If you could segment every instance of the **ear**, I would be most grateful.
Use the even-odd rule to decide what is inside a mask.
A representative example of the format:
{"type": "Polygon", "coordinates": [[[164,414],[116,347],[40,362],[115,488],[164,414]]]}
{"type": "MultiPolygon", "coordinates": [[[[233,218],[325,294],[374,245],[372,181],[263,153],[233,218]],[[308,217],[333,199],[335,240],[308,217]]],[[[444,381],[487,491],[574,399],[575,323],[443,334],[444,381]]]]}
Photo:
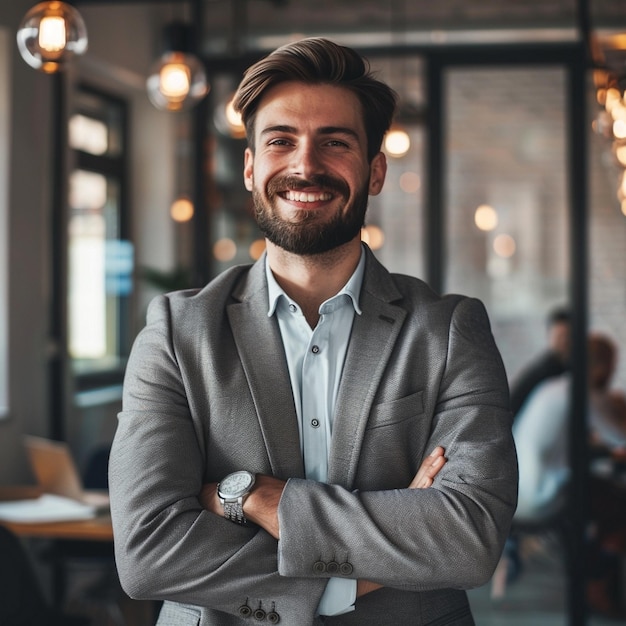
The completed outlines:
{"type": "Polygon", "coordinates": [[[382,189],[386,175],[387,167],[386,157],[384,153],[380,152],[374,156],[370,165],[370,179],[368,191],[369,195],[378,195],[382,189]]]}
{"type": "Polygon", "coordinates": [[[244,155],[244,168],[243,172],[244,176],[244,182],[245,186],[248,191],[252,191],[253,187],[253,166],[254,156],[252,151],[250,148],[246,148],[244,155]]]}

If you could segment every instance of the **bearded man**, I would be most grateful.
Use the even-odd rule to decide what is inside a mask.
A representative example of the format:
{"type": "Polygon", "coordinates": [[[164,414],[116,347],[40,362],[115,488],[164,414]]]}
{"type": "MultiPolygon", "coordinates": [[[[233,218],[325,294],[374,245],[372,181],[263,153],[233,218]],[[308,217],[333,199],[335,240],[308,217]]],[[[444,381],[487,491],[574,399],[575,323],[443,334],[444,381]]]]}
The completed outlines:
{"type": "Polygon", "coordinates": [[[123,587],[131,597],[164,600],[158,625],[242,625],[257,621],[290,626],[320,625],[474,624],[465,590],[488,582],[499,559],[516,503],[517,477],[506,376],[482,303],[459,295],[439,296],[417,278],[390,274],[360,240],[369,196],[381,192],[387,168],[380,144],[394,117],[395,92],[372,75],[366,61],[354,51],[317,37],[284,46],[248,69],[235,98],[248,132],[243,178],[254,199],[256,219],[266,239],[266,253],[253,265],[230,268],[202,289],[162,295],[150,305],[147,324],[135,342],[127,370],[122,411],[110,459],[110,485],[117,563],[123,587]]]}

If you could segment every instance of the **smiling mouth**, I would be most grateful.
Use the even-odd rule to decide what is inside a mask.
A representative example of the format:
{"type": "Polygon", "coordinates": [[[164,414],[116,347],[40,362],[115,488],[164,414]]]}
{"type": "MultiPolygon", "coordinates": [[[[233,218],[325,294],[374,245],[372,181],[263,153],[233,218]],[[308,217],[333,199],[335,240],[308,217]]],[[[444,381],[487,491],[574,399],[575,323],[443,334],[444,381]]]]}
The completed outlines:
{"type": "Polygon", "coordinates": [[[279,193],[280,196],[289,201],[305,203],[311,203],[327,201],[331,200],[333,196],[330,192],[311,192],[290,190],[279,193]]]}

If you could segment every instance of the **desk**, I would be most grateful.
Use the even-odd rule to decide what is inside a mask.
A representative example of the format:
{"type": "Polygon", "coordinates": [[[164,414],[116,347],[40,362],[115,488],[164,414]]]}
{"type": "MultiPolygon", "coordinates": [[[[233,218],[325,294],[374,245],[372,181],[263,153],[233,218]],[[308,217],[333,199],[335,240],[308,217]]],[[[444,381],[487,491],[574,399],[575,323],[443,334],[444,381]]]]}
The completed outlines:
{"type": "MultiPolygon", "coordinates": [[[[20,537],[31,538],[77,540],[113,542],[113,530],[110,515],[104,514],[91,519],[85,520],[50,522],[8,522],[0,520],[1,524],[20,537]]],[[[36,487],[23,486],[0,487],[0,501],[27,499],[37,497],[42,492],[36,487]]]]}
{"type": "MultiPolygon", "coordinates": [[[[107,542],[113,543],[113,533],[110,515],[104,514],[92,519],[85,520],[41,523],[21,523],[0,521],[0,524],[11,530],[15,534],[27,540],[47,540],[54,544],[64,544],[80,554],[82,550],[81,541],[100,542],[105,551],[107,542]],[[70,541],[71,545],[65,544],[66,539],[70,541]]],[[[120,606],[114,610],[121,610],[124,616],[124,623],[140,626],[146,626],[155,624],[160,608],[160,602],[131,600],[123,593],[116,601],[120,606]]],[[[52,589],[52,599],[57,609],[61,608],[65,599],[67,578],[66,565],[63,553],[52,551],[53,558],[48,561],[53,568],[52,589]]],[[[38,487],[24,486],[0,487],[0,501],[5,501],[35,498],[42,494],[38,487]]],[[[120,616],[116,611],[117,620],[120,616]]]]}
{"type": "MultiPolygon", "coordinates": [[[[62,541],[80,542],[78,541],[101,542],[103,546],[113,542],[113,531],[110,515],[105,514],[94,518],[85,520],[46,522],[12,522],[0,520],[0,524],[8,529],[21,538],[25,539],[46,540],[52,541],[54,545],[60,546],[62,541]]],[[[61,549],[56,552],[52,550],[50,560],[53,572],[52,587],[53,604],[59,609],[62,605],[65,597],[67,576],[65,558],[61,549]]],[[[27,486],[12,486],[0,487],[0,501],[24,500],[36,498],[41,494],[40,488],[27,486]]],[[[73,544],[77,549],[81,550],[80,543],[73,544]]]]}

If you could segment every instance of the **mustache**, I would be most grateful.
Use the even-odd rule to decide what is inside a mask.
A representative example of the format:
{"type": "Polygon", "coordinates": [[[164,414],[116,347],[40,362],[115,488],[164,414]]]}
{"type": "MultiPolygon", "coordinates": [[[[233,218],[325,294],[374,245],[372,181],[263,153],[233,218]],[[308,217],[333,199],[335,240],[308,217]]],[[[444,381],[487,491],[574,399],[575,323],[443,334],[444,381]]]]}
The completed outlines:
{"type": "Polygon", "coordinates": [[[270,180],[267,186],[267,193],[271,198],[282,191],[288,190],[301,190],[312,187],[316,187],[328,191],[335,192],[343,197],[348,198],[350,194],[350,190],[348,186],[344,181],[325,174],[312,175],[308,178],[302,178],[290,175],[284,176],[278,176],[270,180]]]}

